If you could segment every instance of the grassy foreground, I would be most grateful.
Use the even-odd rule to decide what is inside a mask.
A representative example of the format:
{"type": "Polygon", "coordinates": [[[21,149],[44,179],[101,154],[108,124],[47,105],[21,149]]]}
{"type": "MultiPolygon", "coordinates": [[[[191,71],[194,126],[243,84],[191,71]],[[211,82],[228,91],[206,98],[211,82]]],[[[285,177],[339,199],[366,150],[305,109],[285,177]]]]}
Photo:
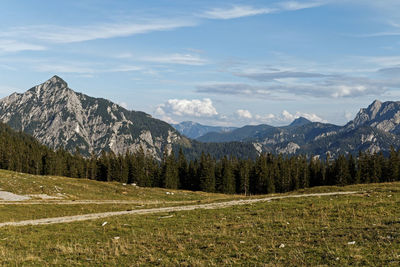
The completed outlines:
{"type": "MultiPolygon", "coordinates": [[[[351,265],[400,266],[400,183],[362,185],[345,187],[325,187],[302,190],[302,192],[353,191],[366,192],[358,195],[316,197],[276,200],[269,202],[212,210],[187,211],[148,215],[111,217],[106,219],[72,223],[40,226],[8,227],[0,228],[0,265],[22,266],[49,266],[53,265],[76,266],[112,266],[159,265],[163,266],[246,265],[266,266],[319,265],[333,265],[340,266],[351,265]]],[[[7,213],[10,219],[18,220],[18,216],[11,213],[14,208],[16,213],[30,212],[47,216],[58,214],[55,210],[62,210],[68,214],[80,214],[112,209],[127,209],[126,205],[97,205],[75,206],[31,205],[13,206],[0,204],[0,218],[7,213]]],[[[204,201],[218,201],[224,198],[219,195],[213,197],[209,194],[182,192],[189,195],[182,198],[182,202],[188,198],[204,201]]],[[[154,191],[152,199],[174,198],[160,189],[142,189],[154,191]]],[[[107,196],[98,197],[93,193],[90,199],[118,199],[118,194],[105,188],[107,196]]],[[[146,197],[136,196],[132,194],[123,194],[122,198],[146,201],[146,197]]],[[[64,188],[68,188],[61,179],[67,178],[54,178],[53,182],[64,188]]],[[[6,189],[5,184],[12,181],[0,178],[0,187],[6,189]]],[[[113,184],[117,189],[125,186],[113,184]]],[[[75,197],[80,194],[70,191],[75,197]]],[[[41,179],[46,177],[34,177],[31,179],[41,179]]],[[[226,196],[231,199],[239,196],[226,196]]]]}

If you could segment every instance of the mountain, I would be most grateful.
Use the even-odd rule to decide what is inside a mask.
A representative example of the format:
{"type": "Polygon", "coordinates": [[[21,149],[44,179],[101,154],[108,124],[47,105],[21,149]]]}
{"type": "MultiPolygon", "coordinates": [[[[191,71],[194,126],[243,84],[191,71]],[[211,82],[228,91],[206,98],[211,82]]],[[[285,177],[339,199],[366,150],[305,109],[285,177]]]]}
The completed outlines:
{"type": "Polygon", "coordinates": [[[281,127],[276,127],[264,124],[252,126],[253,125],[248,125],[228,132],[222,133],[209,133],[196,139],[199,141],[204,142],[229,142],[240,141],[242,142],[258,140],[262,140],[266,141],[268,139],[267,143],[275,143],[283,142],[285,135],[295,137],[298,131],[296,129],[303,126],[310,125],[310,127],[304,127],[308,131],[315,128],[320,129],[322,124],[312,122],[302,117],[294,120],[290,125],[281,127]]]}
{"type": "Polygon", "coordinates": [[[73,153],[78,147],[81,154],[88,156],[92,153],[98,154],[102,151],[112,151],[117,154],[142,149],[159,160],[163,157],[164,152],[182,149],[188,158],[196,158],[203,152],[218,158],[228,155],[244,158],[254,158],[261,153],[303,154],[324,157],[328,153],[334,157],[340,154],[356,154],[360,151],[380,152],[388,153],[392,147],[400,149],[400,102],[381,102],[377,100],[366,108],[361,109],[353,120],[343,126],[310,121],[304,118],[297,118],[289,126],[277,127],[266,125],[246,126],[239,128],[212,127],[189,122],[185,122],[174,126],[189,137],[199,135],[204,131],[210,131],[194,140],[188,139],[167,123],[153,118],[144,112],[128,110],[106,99],[92,97],[76,92],[69,88],[67,83],[56,75],[45,82],[36,86],[21,94],[15,93],[0,100],[0,121],[7,124],[14,129],[33,136],[43,144],[53,149],[62,148],[73,153]]]}
{"type": "Polygon", "coordinates": [[[354,129],[361,126],[366,125],[379,129],[383,131],[398,134],[400,133],[400,102],[396,102],[390,101],[383,103],[376,99],[373,103],[366,108],[361,109],[353,121],[351,121],[345,126],[350,129],[354,129]]]}
{"type": "Polygon", "coordinates": [[[23,94],[15,93],[0,100],[0,121],[6,123],[16,130],[24,132],[31,135],[50,148],[63,148],[74,153],[77,146],[84,155],[92,153],[99,154],[102,150],[111,151],[117,154],[137,150],[141,147],[148,153],[152,154],[157,158],[161,158],[164,150],[171,150],[173,145],[183,145],[191,143],[185,137],[181,136],[175,129],[165,122],[155,119],[146,113],[128,110],[108,100],[100,98],[95,98],[76,92],[69,88],[67,83],[56,75],[47,81],[30,89],[23,94]]]}
{"type": "Polygon", "coordinates": [[[279,132],[276,127],[271,126],[262,124],[263,125],[252,126],[248,125],[234,130],[229,132],[221,132],[219,133],[215,132],[211,132],[204,135],[196,139],[202,142],[218,142],[216,143],[225,142],[229,142],[238,141],[243,142],[251,140],[256,139],[258,134],[263,133],[267,134],[268,133],[274,134],[279,132]]]}
{"type": "Polygon", "coordinates": [[[296,119],[288,126],[291,127],[297,127],[312,123],[311,121],[303,117],[300,117],[296,119]]]}
{"type": "Polygon", "coordinates": [[[213,126],[208,126],[197,123],[190,121],[185,121],[178,124],[172,124],[172,126],[182,134],[192,139],[195,139],[206,134],[210,132],[215,132],[220,133],[229,132],[235,129],[237,129],[237,127],[233,127],[213,126]]]}
{"type": "Polygon", "coordinates": [[[354,119],[344,126],[339,126],[326,123],[312,122],[304,118],[299,118],[293,121],[290,125],[281,127],[275,127],[267,125],[247,126],[242,127],[227,133],[210,133],[198,138],[199,141],[206,142],[241,142],[253,144],[254,148],[260,153],[306,154],[310,156],[314,155],[324,157],[328,152],[332,157],[342,154],[356,154],[360,151],[369,151],[372,153],[379,152],[388,153],[392,146],[398,150],[400,146],[400,102],[381,102],[377,100],[366,108],[361,109],[354,119]]]}

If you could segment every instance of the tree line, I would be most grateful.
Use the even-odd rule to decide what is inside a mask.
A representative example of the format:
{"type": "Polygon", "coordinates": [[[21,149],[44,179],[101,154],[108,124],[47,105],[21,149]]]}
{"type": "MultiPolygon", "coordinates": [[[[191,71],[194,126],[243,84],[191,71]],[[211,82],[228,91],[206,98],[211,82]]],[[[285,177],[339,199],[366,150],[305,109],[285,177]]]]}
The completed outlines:
{"type": "Polygon", "coordinates": [[[202,153],[198,159],[187,159],[182,149],[175,153],[165,154],[161,162],[148,155],[141,149],[135,153],[127,153],[123,155],[117,155],[112,152],[103,152],[98,156],[93,154],[89,157],[83,157],[78,150],[73,154],[61,149],[54,151],[41,144],[34,138],[23,133],[14,131],[6,125],[0,125],[0,168],[20,172],[42,175],[55,175],[79,178],[85,178],[102,181],[117,181],[123,183],[135,183],[139,186],[152,187],[161,187],[173,189],[199,190],[207,192],[217,192],[231,194],[262,194],[278,192],[286,192],[309,187],[328,185],[344,185],[366,183],[400,181],[400,152],[392,148],[388,156],[378,153],[373,154],[360,152],[356,157],[341,155],[333,159],[328,156],[322,160],[316,157],[275,155],[271,154],[263,154],[253,159],[247,159],[225,156],[220,159],[215,158],[209,154],[202,153]]]}

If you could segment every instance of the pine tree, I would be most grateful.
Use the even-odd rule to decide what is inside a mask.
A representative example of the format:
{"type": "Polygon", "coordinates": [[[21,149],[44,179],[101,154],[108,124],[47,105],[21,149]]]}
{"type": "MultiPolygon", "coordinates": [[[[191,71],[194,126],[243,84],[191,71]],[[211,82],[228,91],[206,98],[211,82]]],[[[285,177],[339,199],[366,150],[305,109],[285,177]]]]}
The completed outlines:
{"type": "Polygon", "coordinates": [[[215,173],[215,166],[214,164],[215,162],[208,153],[207,157],[203,152],[200,158],[200,164],[198,173],[199,177],[200,185],[200,190],[207,192],[215,192],[216,188],[215,173]]]}
{"type": "Polygon", "coordinates": [[[178,155],[178,164],[177,162],[178,173],[180,188],[183,189],[190,189],[190,178],[188,174],[188,164],[184,154],[181,148],[180,149],[178,155]]]}
{"type": "Polygon", "coordinates": [[[249,160],[239,160],[239,161],[236,168],[235,175],[236,182],[237,186],[237,193],[248,195],[250,194],[250,177],[251,161],[249,160]]]}
{"type": "Polygon", "coordinates": [[[232,164],[230,160],[225,156],[222,160],[222,169],[221,173],[222,181],[222,188],[221,192],[227,194],[234,194],[235,192],[235,179],[234,177],[232,164]]]}
{"type": "Polygon", "coordinates": [[[389,157],[388,170],[389,168],[388,175],[388,179],[386,180],[390,181],[390,182],[399,180],[400,173],[399,168],[400,162],[398,154],[394,149],[392,146],[391,149],[389,157]]]}
{"type": "Polygon", "coordinates": [[[179,179],[178,173],[178,169],[176,165],[176,160],[173,152],[169,154],[171,155],[167,155],[165,152],[164,157],[162,164],[162,175],[163,187],[171,189],[178,189],[179,179]]]}

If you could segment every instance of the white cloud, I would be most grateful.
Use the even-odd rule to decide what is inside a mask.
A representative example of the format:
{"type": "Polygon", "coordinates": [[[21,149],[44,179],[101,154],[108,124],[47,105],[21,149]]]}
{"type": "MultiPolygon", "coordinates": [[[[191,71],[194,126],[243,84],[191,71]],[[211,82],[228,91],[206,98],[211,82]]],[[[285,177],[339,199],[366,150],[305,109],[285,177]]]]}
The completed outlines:
{"type": "Polygon", "coordinates": [[[10,52],[29,51],[39,51],[46,50],[46,47],[39,45],[28,43],[22,42],[15,40],[6,40],[2,39],[4,40],[0,40],[0,52],[10,52]]]}
{"type": "Polygon", "coordinates": [[[169,116],[173,115],[177,116],[206,117],[212,117],[218,115],[218,113],[212,102],[210,98],[204,98],[203,100],[195,99],[191,100],[183,99],[169,99],[166,103],[159,105],[156,109],[155,114],[159,116],[169,116]]]}
{"type": "Polygon", "coordinates": [[[370,63],[383,67],[391,67],[396,65],[400,65],[400,56],[385,56],[375,57],[369,56],[371,57],[356,57],[355,59],[363,61],[366,63],[370,64],[370,63]]]}
{"type": "Polygon", "coordinates": [[[212,83],[196,86],[196,92],[200,93],[242,96],[257,98],[283,98],[292,96],[301,96],[319,98],[343,98],[367,96],[379,96],[385,93],[392,88],[399,88],[399,80],[394,78],[390,79],[379,79],[372,76],[371,78],[363,77],[355,77],[340,75],[331,75],[313,74],[308,77],[306,73],[295,73],[299,78],[287,79],[271,79],[275,77],[264,74],[260,74],[260,76],[240,75],[234,74],[237,76],[242,76],[260,83],[261,81],[264,85],[258,85],[243,83],[212,83]],[[309,77],[312,77],[313,81],[309,81],[309,77]]]}
{"type": "Polygon", "coordinates": [[[247,110],[240,109],[236,111],[236,114],[240,120],[241,119],[243,118],[246,119],[252,119],[253,116],[252,116],[251,112],[247,110]]]}
{"type": "Polygon", "coordinates": [[[323,119],[318,115],[313,113],[299,112],[291,113],[287,110],[283,110],[280,114],[271,114],[273,113],[265,114],[259,114],[251,115],[250,111],[244,110],[241,111],[242,117],[238,113],[239,110],[235,112],[234,117],[235,117],[248,124],[265,124],[282,125],[286,125],[298,118],[303,117],[313,122],[322,122],[326,123],[327,121],[323,119]],[[252,116],[246,116],[247,112],[252,116]]]}
{"type": "Polygon", "coordinates": [[[119,105],[124,108],[127,109],[128,109],[128,104],[125,102],[120,102],[119,105]]]}
{"type": "Polygon", "coordinates": [[[96,72],[94,69],[89,67],[71,64],[58,64],[45,63],[41,64],[38,64],[34,66],[34,70],[42,72],[61,73],[73,73],[88,74],[92,74],[96,72]]]}
{"type": "Polygon", "coordinates": [[[277,117],[273,114],[269,114],[261,115],[256,114],[258,115],[255,115],[255,118],[257,122],[264,123],[269,123],[273,121],[277,117]]]}
{"type": "Polygon", "coordinates": [[[329,2],[326,0],[324,1],[313,1],[307,2],[289,1],[283,2],[271,7],[265,7],[259,8],[251,6],[243,5],[235,5],[228,8],[214,8],[207,11],[202,14],[201,13],[201,17],[212,19],[221,19],[225,20],[258,15],[269,14],[281,12],[286,11],[293,11],[310,8],[318,7],[326,4],[329,2]]]}
{"type": "Polygon", "coordinates": [[[123,72],[146,71],[144,68],[138,66],[130,65],[111,66],[107,66],[107,68],[93,64],[85,62],[73,62],[75,63],[67,62],[59,63],[55,64],[51,62],[43,62],[39,63],[34,63],[33,69],[40,72],[63,73],[68,73],[89,74],[102,73],[123,72]]]}
{"type": "Polygon", "coordinates": [[[323,119],[316,114],[312,113],[306,113],[297,111],[297,112],[293,114],[289,112],[286,110],[284,110],[281,115],[281,116],[278,117],[280,121],[285,122],[290,122],[298,118],[303,117],[311,121],[316,122],[327,122],[327,121],[323,119]]]}
{"type": "Polygon", "coordinates": [[[284,2],[280,4],[280,5],[283,10],[292,11],[304,9],[312,8],[321,6],[326,4],[328,2],[326,1],[317,1],[305,2],[291,1],[287,1],[289,2],[284,2]]]}
{"type": "Polygon", "coordinates": [[[191,65],[194,66],[199,66],[207,64],[207,60],[203,59],[199,56],[198,55],[186,54],[181,54],[177,53],[177,54],[166,55],[155,57],[146,57],[141,60],[152,62],[166,64],[191,65]]]}
{"type": "Polygon", "coordinates": [[[0,64],[0,69],[2,69],[10,71],[15,71],[18,70],[14,67],[8,65],[2,64],[0,64]]]}
{"type": "Polygon", "coordinates": [[[202,18],[203,17],[211,19],[231,19],[250,16],[265,14],[267,14],[271,13],[275,11],[275,9],[265,8],[256,8],[249,6],[234,6],[228,9],[224,8],[215,8],[207,11],[202,14],[202,18]]]}
{"type": "Polygon", "coordinates": [[[126,72],[139,71],[143,70],[143,68],[138,66],[130,65],[123,65],[121,66],[120,66],[113,68],[110,69],[109,72],[126,72]]]}
{"type": "Polygon", "coordinates": [[[168,19],[170,20],[156,20],[139,23],[116,23],[95,25],[74,27],[67,27],[51,25],[37,25],[13,28],[7,31],[0,32],[0,37],[9,37],[33,39],[53,43],[70,43],[81,42],[99,39],[106,39],[120,37],[124,37],[158,31],[164,31],[171,30],[183,27],[195,26],[197,24],[192,21],[168,19]]]}

